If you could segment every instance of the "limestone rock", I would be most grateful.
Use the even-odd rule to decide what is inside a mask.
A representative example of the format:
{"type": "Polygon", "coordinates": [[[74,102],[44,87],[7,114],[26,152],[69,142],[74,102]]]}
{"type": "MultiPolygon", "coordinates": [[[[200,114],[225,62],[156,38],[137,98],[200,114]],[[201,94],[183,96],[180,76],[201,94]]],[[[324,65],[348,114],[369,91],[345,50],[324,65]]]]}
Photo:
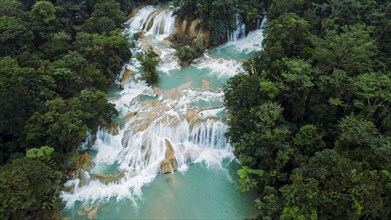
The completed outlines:
{"type": "Polygon", "coordinates": [[[127,71],[126,69],[120,81],[120,85],[121,89],[124,89],[124,86],[127,80],[131,78],[134,78],[134,72],[130,70],[127,69],[127,71]]]}
{"type": "Polygon", "coordinates": [[[86,214],[87,213],[83,210],[81,210],[77,212],[77,216],[85,216],[86,214]]]}
{"type": "Polygon", "coordinates": [[[204,89],[205,88],[209,88],[210,84],[210,81],[206,80],[207,79],[203,79],[202,78],[201,83],[204,89]]]}
{"type": "Polygon", "coordinates": [[[96,207],[90,211],[87,215],[87,219],[90,220],[92,220],[97,214],[98,208],[100,207],[96,207]]]}
{"type": "Polygon", "coordinates": [[[117,174],[110,174],[106,175],[96,174],[91,174],[91,178],[93,179],[97,179],[101,182],[105,184],[110,184],[108,183],[116,182],[125,176],[125,172],[121,171],[123,172],[121,172],[117,174]]]}
{"type": "Polygon", "coordinates": [[[85,153],[78,155],[75,160],[73,164],[73,169],[74,167],[76,171],[77,170],[82,169],[87,171],[91,169],[93,165],[92,157],[86,152],[85,153]]]}
{"type": "Polygon", "coordinates": [[[177,164],[175,156],[175,152],[170,141],[167,139],[165,139],[166,149],[165,159],[162,161],[160,166],[161,170],[164,174],[173,172],[177,170],[177,164]]]}
{"type": "Polygon", "coordinates": [[[133,118],[133,117],[137,115],[138,112],[128,112],[125,117],[125,122],[129,122],[129,120],[133,118]]]}
{"type": "Polygon", "coordinates": [[[176,22],[176,28],[178,32],[184,34],[188,36],[192,39],[199,38],[203,39],[203,41],[204,45],[208,48],[209,47],[210,37],[210,31],[209,31],[202,27],[201,22],[202,24],[202,20],[198,19],[196,19],[191,21],[185,20],[178,18],[176,22]]]}
{"type": "Polygon", "coordinates": [[[101,126],[106,129],[110,134],[114,135],[118,135],[119,133],[119,126],[115,124],[106,124],[101,126]]]}

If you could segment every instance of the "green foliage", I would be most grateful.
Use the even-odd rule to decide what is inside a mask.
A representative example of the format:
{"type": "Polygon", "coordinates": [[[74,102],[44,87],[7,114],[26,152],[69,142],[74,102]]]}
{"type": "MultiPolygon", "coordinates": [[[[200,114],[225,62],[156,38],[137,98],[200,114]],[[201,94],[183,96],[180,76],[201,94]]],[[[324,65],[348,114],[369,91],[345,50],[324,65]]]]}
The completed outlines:
{"type": "Polygon", "coordinates": [[[321,150],[325,147],[323,142],[322,139],[322,135],[318,133],[318,130],[316,126],[312,125],[303,125],[296,134],[293,140],[293,142],[301,151],[303,155],[307,155],[311,156],[316,152],[321,150]]]}
{"type": "Polygon", "coordinates": [[[183,33],[179,32],[174,34],[170,37],[170,39],[173,43],[173,47],[177,49],[177,50],[175,55],[179,58],[181,62],[180,63],[182,67],[185,67],[191,64],[192,61],[196,58],[201,56],[204,52],[206,48],[205,46],[202,38],[194,38],[194,39],[183,33]]]}
{"type": "Polygon", "coordinates": [[[27,50],[31,48],[31,40],[33,39],[33,35],[32,31],[28,29],[27,24],[19,18],[15,17],[1,16],[0,19],[0,49],[1,47],[0,54],[1,56],[10,55],[15,55],[23,51],[23,50],[27,50]]]}
{"type": "MultiPolygon", "coordinates": [[[[0,102],[3,106],[0,116],[0,164],[12,156],[22,155],[24,150],[31,147],[25,131],[26,124],[31,115],[49,111],[49,103],[54,96],[64,100],[77,96],[83,89],[105,89],[113,80],[114,76],[131,56],[128,42],[121,34],[120,27],[125,18],[120,6],[130,5],[124,1],[108,1],[95,3],[90,1],[59,1],[55,3],[48,1],[25,1],[5,0],[0,2],[1,9],[0,26],[0,73],[0,102]],[[89,29],[87,33],[79,32],[82,28],[89,29]],[[86,21],[89,17],[93,22],[86,21]],[[93,26],[99,24],[97,29],[93,26]]],[[[42,145],[49,144],[42,139],[36,143],[42,145]]],[[[95,122],[89,129],[96,127],[95,122]]]]}
{"type": "Polygon", "coordinates": [[[282,15],[276,19],[271,21],[268,25],[268,27],[265,31],[266,38],[264,40],[265,50],[271,58],[276,60],[284,57],[285,56],[298,56],[305,57],[305,54],[303,50],[308,41],[307,37],[309,34],[309,25],[307,20],[300,18],[297,14],[293,13],[288,13],[282,15]]]}
{"type": "Polygon", "coordinates": [[[251,190],[250,189],[250,188],[255,187],[257,183],[251,176],[255,175],[259,176],[263,176],[264,172],[263,170],[255,170],[251,169],[247,166],[243,166],[242,168],[237,171],[239,178],[239,184],[240,189],[242,192],[251,190]]]}
{"type": "Polygon", "coordinates": [[[129,13],[131,2],[127,0],[113,1],[66,1],[0,0],[0,165],[6,164],[0,168],[0,219],[52,219],[53,206],[57,204],[58,175],[53,169],[64,171],[66,167],[63,153],[76,149],[85,138],[88,132],[94,133],[100,124],[109,123],[117,113],[112,104],[109,104],[105,93],[97,89],[105,90],[114,80],[114,76],[121,68],[122,64],[129,60],[131,56],[127,39],[121,33],[122,24],[125,20],[124,10],[129,13]]]}
{"type": "Polygon", "coordinates": [[[0,15],[5,16],[14,17],[12,16],[19,17],[17,16],[22,17],[26,14],[25,13],[22,8],[22,4],[16,0],[3,0],[1,1],[0,2],[0,15]]]}
{"type": "Polygon", "coordinates": [[[260,90],[262,93],[266,93],[267,97],[271,99],[274,99],[278,93],[279,92],[279,88],[272,82],[267,80],[262,80],[260,83],[259,88],[260,86],[260,90]]]}
{"type": "Polygon", "coordinates": [[[243,1],[233,0],[174,0],[173,3],[176,8],[174,13],[180,17],[180,18],[190,20],[201,19],[203,27],[211,31],[211,37],[210,42],[213,45],[217,45],[227,40],[227,30],[232,31],[236,29],[236,18],[238,14],[242,17],[245,23],[249,26],[256,26],[257,20],[263,18],[263,11],[265,3],[267,4],[268,0],[247,0],[243,1]]]}
{"type": "Polygon", "coordinates": [[[332,30],[327,31],[324,39],[314,36],[312,41],[315,46],[313,57],[317,62],[317,64],[324,72],[330,72],[336,69],[342,70],[352,74],[371,72],[373,71],[375,61],[378,54],[377,47],[374,39],[370,37],[370,29],[362,25],[356,25],[348,28],[344,28],[342,33],[332,30]]]}
{"type": "Polygon", "coordinates": [[[157,54],[153,51],[152,47],[149,47],[145,54],[139,58],[141,62],[142,68],[142,79],[146,81],[147,83],[151,85],[158,82],[159,80],[159,76],[156,70],[156,66],[157,66],[160,60],[158,54],[157,54]]]}
{"type": "Polygon", "coordinates": [[[175,54],[181,61],[181,66],[186,66],[190,65],[192,61],[196,56],[196,50],[193,48],[189,46],[186,46],[178,48],[175,54]]]}
{"type": "Polygon", "coordinates": [[[87,131],[95,132],[100,124],[108,123],[117,113],[112,104],[107,103],[106,95],[102,91],[86,90],[82,90],[78,96],[65,100],[59,98],[49,101],[47,111],[34,113],[25,126],[27,136],[26,138],[31,144],[39,145],[47,143],[51,146],[56,146],[56,151],[61,152],[68,152],[76,148],[87,136],[87,131]]]}
{"type": "Polygon", "coordinates": [[[348,159],[338,156],[336,152],[328,151],[323,151],[310,159],[308,164],[296,170],[297,171],[292,177],[292,184],[284,186],[281,190],[288,203],[288,209],[298,209],[299,214],[310,217],[312,210],[317,210],[318,215],[328,218],[335,216],[345,216],[349,218],[370,217],[381,217],[384,209],[381,196],[383,192],[377,171],[371,171],[363,169],[360,163],[351,161],[348,159]]]}
{"type": "Polygon", "coordinates": [[[116,71],[120,69],[123,63],[128,60],[131,56],[130,47],[128,42],[120,33],[118,29],[107,34],[92,34],[81,32],[77,34],[75,44],[78,52],[82,55],[87,58],[89,62],[94,63],[103,71],[104,75],[111,78],[115,76],[116,71]]]}
{"type": "Polygon", "coordinates": [[[226,29],[235,30],[236,12],[236,0],[222,1],[223,0],[215,1],[209,0],[205,1],[199,0],[195,1],[185,0],[175,0],[174,5],[178,8],[175,12],[179,17],[190,20],[193,20],[198,18],[203,20],[203,24],[205,28],[212,31],[212,38],[211,40],[212,44],[217,44],[226,37],[226,29]]]}
{"type": "Polygon", "coordinates": [[[39,148],[33,148],[29,149],[26,153],[26,158],[34,159],[38,159],[44,162],[49,162],[51,159],[52,155],[54,151],[55,150],[51,147],[47,146],[43,146],[39,148]]]}
{"type": "Polygon", "coordinates": [[[343,147],[353,148],[358,147],[366,147],[373,146],[377,141],[379,137],[379,133],[374,124],[370,121],[365,120],[353,115],[349,115],[342,119],[338,126],[339,128],[340,134],[338,138],[338,142],[337,145],[343,147]]]}
{"type": "Polygon", "coordinates": [[[67,53],[68,51],[73,49],[71,42],[72,38],[72,36],[64,31],[59,31],[61,32],[54,33],[51,37],[49,41],[44,43],[40,46],[40,48],[43,52],[45,54],[45,58],[49,59],[50,60],[54,60],[59,59],[62,55],[67,53]]]}
{"type": "Polygon", "coordinates": [[[98,2],[94,5],[94,10],[92,14],[91,15],[92,17],[101,18],[105,17],[110,19],[114,21],[114,22],[117,27],[122,24],[125,20],[125,15],[123,11],[121,11],[120,5],[117,1],[111,0],[98,2]]]}
{"type": "Polygon", "coordinates": [[[57,201],[57,189],[56,182],[58,178],[54,170],[53,170],[42,162],[38,160],[28,159],[17,159],[1,167],[0,168],[0,219],[49,219],[52,215],[52,210],[57,201]]]}
{"type": "Polygon", "coordinates": [[[259,218],[269,219],[390,219],[389,175],[391,163],[390,131],[391,127],[390,98],[391,91],[389,61],[384,49],[390,45],[384,34],[390,31],[383,28],[389,21],[390,2],[380,1],[351,0],[347,1],[275,0],[268,11],[269,23],[265,31],[264,50],[256,53],[245,64],[246,73],[234,77],[229,80],[225,89],[225,103],[230,113],[228,135],[237,155],[243,166],[239,173],[239,185],[244,190],[255,188],[259,194],[256,204],[260,212],[259,218]],[[248,171],[261,169],[265,172],[261,176],[252,174],[248,171]]]}
{"type": "Polygon", "coordinates": [[[108,33],[114,30],[122,24],[125,20],[125,14],[121,11],[119,3],[115,1],[103,1],[101,2],[97,2],[94,6],[94,10],[89,19],[87,19],[83,27],[83,31],[90,33],[97,33],[101,34],[104,33],[108,33]]]}
{"type": "Polygon", "coordinates": [[[54,5],[51,2],[47,1],[37,1],[32,7],[32,8],[31,12],[34,20],[40,21],[44,23],[46,25],[48,25],[55,21],[56,17],[55,14],[56,10],[54,5]]]}
{"type": "Polygon", "coordinates": [[[50,89],[53,87],[53,81],[50,77],[39,72],[32,68],[23,68],[18,65],[17,61],[9,57],[0,58],[0,104],[3,108],[0,112],[0,133],[2,137],[0,140],[0,147],[2,154],[1,162],[13,153],[21,148],[22,140],[24,133],[24,125],[34,112],[44,108],[46,100],[51,98],[54,92],[50,89]]]}

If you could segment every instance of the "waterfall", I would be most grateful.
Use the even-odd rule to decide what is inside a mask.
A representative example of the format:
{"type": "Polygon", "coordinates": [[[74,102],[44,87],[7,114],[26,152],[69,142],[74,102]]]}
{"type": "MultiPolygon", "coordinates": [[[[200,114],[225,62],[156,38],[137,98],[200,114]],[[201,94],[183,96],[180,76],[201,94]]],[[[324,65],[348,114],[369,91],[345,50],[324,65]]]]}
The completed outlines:
{"type": "MultiPolygon", "coordinates": [[[[134,201],[142,195],[142,188],[152,182],[159,174],[176,171],[185,172],[190,164],[201,163],[209,167],[215,167],[222,168],[226,163],[235,159],[232,148],[225,136],[228,128],[221,116],[227,111],[223,105],[223,93],[221,87],[213,88],[208,86],[209,82],[226,79],[243,71],[241,60],[210,57],[202,58],[186,70],[201,71],[208,74],[202,79],[207,82],[200,87],[192,88],[186,74],[177,74],[178,77],[184,77],[183,85],[179,85],[173,89],[162,89],[163,87],[149,87],[140,77],[140,63],[136,58],[132,58],[129,64],[125,65],[117,79],[119,82],[126,70],[131,69],[135,76],[124,81],[124,85],[118,97],[114,97],[109,100],[119,112],[123,123],[118,129],[100,128],[98,132],[94,135],[95,141],[92,147],[93,166],[90,170],[86,169],[72,176],[64,185],[72,190],[61,192],[61,197],[67,208],[73,207],[76,202],[95,204],[114,197],[118,200],[126,198],[134,201]],[[141,101],[142,96],[157,97],[157,99],[149,99],[141,101]]],[[[158,36],[165,36],[175,31],[175,18],[170,10],[165,10],[152,6],[146,6],[138,11],[136,15],[127,22],[124,34],[130,36],[137,32],[143,31],[147,34],[158,36]]],[[[143,38],[144,42],[151,44],[159,51],[162,60],[157,70],[168,73],[164,81],[177,80],[181,82],[182,78],[170,78],[170,71],[179,69],[176,60],[171,58],[175,50],[152,41],[156,38],[143,38]]],[[[240,18],[237,18],[238,29],[231,34],[232,43],[243,43],[244,39],[256,40],[251,38],[251,32],[248,37],[244,38],[245,27],[240,18]]],[[[133,54],[140,51],[142,47],[135,49],[133,54]]]]}
{"type": "Polygon", "coordinates": [[[176,18],[171,10],[170,11],[162,10],[153,6],[147,6],[140,9],[134,17],[130,19],[127,23],[128,27],[128,31],[132,33],[143,31],[148,34],[161,35],[168,35],[175,31],[175,20],[176,18]]]}
{"type": "MultiPolygon", "coordinates": [[[[257,25],[257,28],[260,29],[264,29],[266,26],[268,21],[267,16],[264,16],[264,17],[260,23],[261,24],[257,25]]],[[[258,22],[259,24],[259,19],[258,22]]]]}
{"type": "MultiPolygon", "coordinates": [[[[115,136],[102,127],[96,135],[96,141],[93,147],[97,152],[94,161],[96,165],[91,175],[103,175],[100,170],[105,166],[119,165],[115,168],[125,175],[115,183],[105,184],[97,180],[89,180],[88,184],[83,186],[76,186],[72,192],[62,192],[61,196],[66,203],[67,207],[72,207],[76,201],[98,201],[103,198],[109,198],[115,196],[119,198],[136,198],[141,195],[141,188],[153,180],[162,170],[162,163],[167,157],[167,140],[172,146],[176,166],[169,169],[186,171],[189,163],[204,163],[208,166],[221,166],[224,159],[234,160],[233,149],[224,135],[229,127],[215,116],[224,109],[208,110],[198,113],[190,111],[187,107],[192,97],[197,95],[189,90],[184,90],[184,96],[178,100],[167,99],[163,101],[156,100],[143,105],[136,115],[129,118],[124,127],[115,136]]],[[[71,180],[66,185],[79,184],[79,181],[71,180]]],[[[125,101],[120,99],[116,102],[125,101]]]]}
{"type": "Polygon", "coordinates": [[[245,31],[246,29],[246,25],[243,23],[242,19],[238,14],[236,17],[236,27],[237,27],[235,31],[227,31],[227,38],[229,42],[236,41],[239,39],[244,38],[246,35],[245,31]]]}
{"type": "Polygon", "coordinates": [[[168,35],[175,31],[175,17],[171,14],[174,12],[170,11],[162,11],[153,19],[153,23],[150,29],[149,30],[145,29],[146,32],[147,30],[147,33],[155,34],[156,35],[163,34],[168,35]]]}
{"type": "Polygon", "coordinates": [[[151,15],[152,12],[156,10],[157,9],[153,6],[146,6],[148,7],[141,8],[134,17],[133,17],[126,23],[128,27],[128,31],[134,31],[134,32],[143,30],[142,28],[150,15],[151,15]]]}

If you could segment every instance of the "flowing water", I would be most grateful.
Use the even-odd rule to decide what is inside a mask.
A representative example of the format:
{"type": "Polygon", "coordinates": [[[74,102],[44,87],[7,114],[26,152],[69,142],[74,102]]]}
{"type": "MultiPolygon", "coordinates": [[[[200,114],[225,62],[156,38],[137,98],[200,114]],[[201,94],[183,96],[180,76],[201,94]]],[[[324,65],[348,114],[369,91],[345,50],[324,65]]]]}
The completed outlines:
{"type": "Polygon", "coordinates": [[[243,60],[248,58],[252,51],[259,50],[262,39],[262,29],[251,32],[247,37],[234,37],[233,41],[210,50],[188,67],[181,69],[174,55],[175,50],[166,45],[164,39],[175,31],[175,18],[170,10],[148,6],[139,10],[137,14],[126,23],[125,35],[131,39],[134,33],[144,31],[145,35],[132,52],[135,57],[147,46],[151,46],[160,56],[161,60],[158,67],[160,82],[154,87],[147,86],[140,78],[140,64],[136,58],[132,58],[118,77],[118,82],[130,69],[133,74],[121,83],[123,90],[114,87],[107,92],[111,100],[121,115],[115,120],[119,125],[119,129],[101,128],[95,136],[96,140],[89,152],[93,159],[93,167],[79,172],[64,185],[71,189],[60,193],[64,206],[62,216],[74,219],[142,219],[147,218],[162,219],[195,218],[240,219],[254,214],[254,195],[242,193],[238,191],[236,170],[240,166],[234,156],[233,150],[225,136],[227,129],[222,88],[229,78],[243,71],[241,65],[243,60]]]}

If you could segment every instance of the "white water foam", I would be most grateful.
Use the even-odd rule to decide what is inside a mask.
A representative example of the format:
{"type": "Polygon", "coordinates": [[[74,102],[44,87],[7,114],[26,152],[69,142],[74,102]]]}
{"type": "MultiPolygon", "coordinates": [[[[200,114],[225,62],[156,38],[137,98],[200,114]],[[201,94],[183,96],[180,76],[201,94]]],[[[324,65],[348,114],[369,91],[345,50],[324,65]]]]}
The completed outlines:
{"type": "MultiPolygon", "coordinates": [[[[153,181],[161,171],[161,163],[165,158],[169,142],[174,151],[176,164],[179,172],[186,172],[190,163],[203,163],[210,167],[222,167],[225,160],[232,161],[234,157],[233,150],[225,136],[228,127],[218,116],[225,108],[210,109],[201,111],[190,106],[194,101],[217,102],[222,102],[224,93],[220,91],[201,91],[190,89],[179,91],[175,99],[171,97],[164,97],[165,93],[161,94],[159,99],[140,102],[138,98],[142,95],[156,96],[153,89],[140,79],[139,68],[140,64],[136,59],[132,59],[129,64],[123,68],[122,75],[125,69],[130,69],[136,74],[133,80],[125,82],[124,90],[120,92],[120,97],[110,100],[126,119],[125,125],[119,129],[118,134],[114,135],[102,127],[96,135],[96,140],[92,149],[96,151],[94,162],[95,166],[90,172],[103,175],[102,167],[117,166],[118,171],[124,174],[118,180],[108,183],[104,183],[95,178],[89,178],[91,174],[84,170],[79,178],[69,180],[64,186],[75,186],[71,192],[61,192],[61,197],[67,208],[71,208],[77,202],[92,203],[114,197],[118,200],[126,198],[135,202],[142,194],[142,187],[153,181]]],[[[230,77],[242,71],[241,61],[212,58],[195,66],[200,69],[207,69],[221,77],[230,77]]],[[[135,17],[128,22],[128,27],[125,33],[133,33],[143,30],[151,14],[158,9],[152,6],[148,6],[139,10],[135,17]]],[[[175,20],[170,12],[162,11],[156,17],[149,34],[167,34],[173,31],[172,26],[175,20]]],[[[177,63],[167,58],[175,51],[168,49],[162,49],[162,57],[163,62],[158,69],[162,71],[169,71],[179,67],[177,63]]]]}
{"type": "Polygon", "coordinates": [[[212,118],[219,118],[219,114],[223,113],[226,109],[225,107],[221,107],[223,108],[209,109],[200,111],[198,114],[201,119],[212,118]]]}
{"type": "MultiPolygon", "coordinates": [[[[145,25],[144,31],[146,31],[148,35],[149,34],[160,35],[168,35],[175,31],[175,23],[176,17],[174,16],[172,11],[162,11],[154,18],[153,23],[149,30],[148,29],[147,25],[145,25]]],[[[145,23],[148,24],[148,23],[149,22],[145,23]]]]}
{"type": "Polygon", "coordinates": [[[209,58],[211,59],[207,59],[202,62],[198,64],[193,65],[200,69],[208,69],[212,71],[213,72],[210,73],[215,74],[219,77],[232,77],[238,74],[239,73],[244,71],[242,67],[242,62],[237,60],[232,59],[214,58],[209,58]]]}
{"type": "Polygon", "coordinates": [[[227,38],[229,42],[233,42],[243,38],[245,37],[246,25],[242,22],[242,18],[238,15],[236,17],[236,27],[237,27],[235,31],[227,31],[227,38]]]}
{"type": "Polygon", "coordinates": [[[161,50],[160,60],[161,60],[157,68],[160,71],[165,72],[169,74],[170,71],[176,69],[180,69],[181,67],[179,64],[179,59],[174,55],[176,51],[175,49],[171,48],[165,48],[161,50]]]}
{"type": "Polygon", "coordinates": [[[235,31],[233,35],[238,36],[242,36],[240,37],[232,37],[234,36],[229,37],[229,42],[223,45],[219,46],[219,48],[233,47],[233,48],[244,53],[249,53],[254,51],[258,51],[263,49],[262,44],[264,37],[263,31],[267,24],[267,17],[264,17],[262,21],[258,26],[258,29],[250,32],[249,33],[246,37],[243,37],[243,35],[237,33],[241,33],[241,28],[243,28],[239,26],[237,30],[235,31]]]}
{"type": "Polygon", "coordinates": [[[159,9],[153,6],[147,6],[142,8],[137,12],[135,16],[131,18],[127,23],[126,21],[127,30],[125,30],[125,33],[131,35],[135,33],[143,31],[147,34],[151,34],[156,35],[158,39],[162,40],[169,35],[175,31],[175,24],[176,16],[173,16],[173,12],[164,10],[158,12],[159,9]]]}
{"type": "Polygon", "coordinates": [[[137,32],[138,31],[142,31],[143,26],[146,21],[151,13],[157,9],[153,6],[147,6],[143,8],[142,8],[137,12],[135,16],[131,18],[127,23],[126,21],[127,29],[127,33],[137,32]]]}
{"type": "Polygon", "coordinates": [[[180,111],[176,111],[176,109],[161,110],[157,112],[152,108],[144,108],[133,118],[127,123],[125,128],[120,131],[118,135],[112,135],[102,129],[98,134],[96,143],[94,147],[98,152],[94,161],[97,164],[103,164],[110,165],[117,162],[121,171],[125,172],[125,176],[116,183],[104,184],[96,180],[89,181],[87,185],[76,187],[72,193],[62,192],[61,197],[66,203],[67,207],[72,207],[76,201],[87,201],[94,202],[100,199],[109,199],[110,197],[125,198],[135,198],[141,195],[141,188],[153,180],[160,171],[160,164],[164,160],[167,148],[166,144],[166,140],[170,141],[174,150],[176,161],[180,170],[185,170],[188,163],[204,163],[208,166],[222,166],[222,160],[227,159],[233,160],[234,156],[231,148],[224,135],[228,127],[222,122],[216,119],[198,120],[195,124],[191,125],[180,111]],[[154,118],[148,120],[148,116],[154,118]]]}

